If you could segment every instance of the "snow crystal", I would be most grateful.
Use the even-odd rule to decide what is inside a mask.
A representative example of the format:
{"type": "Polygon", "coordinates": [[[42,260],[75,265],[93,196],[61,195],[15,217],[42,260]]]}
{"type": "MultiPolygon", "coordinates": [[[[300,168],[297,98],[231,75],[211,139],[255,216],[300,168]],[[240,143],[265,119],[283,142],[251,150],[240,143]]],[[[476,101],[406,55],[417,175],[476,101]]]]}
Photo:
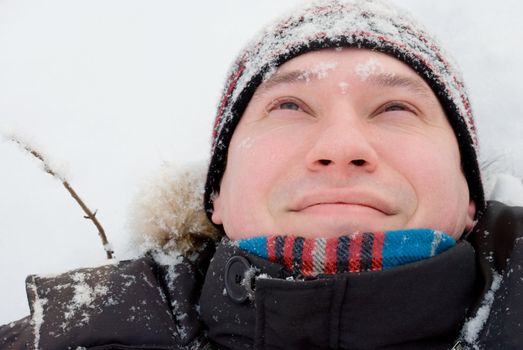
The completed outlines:
{"type": "Polygon", "coordinates": [[[195,310],[198,315],[201,315],[201,309],[200,304],[196,304],[194,307],[195,310]]]}
{"type": "Polygon", "coordinates": [[[496,292],[499,288],[503,277],[493,270],[493,279],[491,287],[484,297],[481,307],[478,310],[475,316],[466,322],[462,331],[462,337],[468,344],[474,345],[478,337],[480,332],[485,324],[489,316],[492,305],[494,301],[494,297],[496,292]]]}
{"type": "Polygon", "coordinates": [[[31,322],[33,327],[34,341],[34,348],[39,350],[40,334],[40,330],[42,325],[44,321],[44,306],[48,303],[48,299],[44,298],[40,298],[38,294],[36,284],[32,283],[28,285],[34,294],[34,299],[32,307],[33,312],[31,322]]]}
{"type": "Polygon", "coordinates": [[[301,78],[307,82],[311,82],[309,81],[314,78],[319,80],[324,79],[328,76],[328,72],[333,70],[337,67],[338,63],[336,62],[319,62],[310,69],[308,70],[303,71],[301,78]]]}
{"type": "Polygon", "coordinates": [[[241,141],[238,145],[238,148],[241,149],[250,149],[254,143],[254,141],[251,137],[247,137],[241,141]]]}
{"type": "Polygon", "coordinates": [[[146,284],[152,288],[156,287],[155,286],[155,284],[150,281],[147,277],[145,273],[141,273],[142,277],[142,279],[146,284]]]}
{"type": "Polygon", "coordinates": [[[40,165],[45,172],[53,172],[55,178],[63,182],[68,178],[68,163],[51,158],[44,151],[42,146],[35,142],[33,138],[26,134],[18,131],[10,130],[0,130],[0,135],[7,140],[15,143],[22,148],[29,152],[35,151],[42,157],[40,165]]]}
{"type": "Polygon", "coordinates": [[[348,83],[344,81],[341,82],[340,81],[338,85],[341,91],[341,94],[346,94],[348,90],[349,86],[349,83],[348,83]]]}
{"type": "Polygon", "coordinates": [[[277,68],[275,67],[270,67],[264,75],[263,74],[262,82],[266,82],[269,79],[277,72],[277,68]]]}
{"type": "Polygon", "coordinates": [[[188,334],[186,327],[182,326],[183,320],[189,317],[189,315],[185,312],[180,312],[179,310],[179,306],[177,301],[173,301],[172,305],[173,307],[173,312],[175,317],[176,323],[175,322],[176,328],[178,333],[182,339],[186,338],[188,334]]]}
{"type": "Polygon", "coordinates": [[[257,279],[269,279],[273,278],[266,273],[263,273],[259,275],[258,274],[257,279]]]}
{"type": "Polygon", "coordinates": [[[175,289],[175,280],[180,275],[176,271],[176,266],[183,262],[183,257],[177,250],[167,252],[155,249],[157,250],[152,251],[152,255],[155,261],[160,265],[166,268],[166,275],[167,287],[170,291],[175,289]]]}
{"type": "Polygon", "coordinates": [[[384,69],[383,68],[382,64],[375,58],[370,58],[366,61],[368,62],[357,64],[355,68],[355,72],[362,81],[366,81],[369,77],[369,76],[382,73],[384,69]]]}
{"type": "Polygon", "coordinates": [[[437,249],[440,244],[443,237],[442,235],[443,233],[439,231],[434,231],[434,238],[432,242],[431,249],[431,256],[435,256],[436,254],[437,249]]]}
{"type": "Polygon", "coordinates": [[[154,259],[159,265],[166,266],[175,266],[179,264],[183,261],[183,256],[178,252],[177,251],[173,251],[167,252],[159,250],[152,251],[152,255],[154,259]]]}
{"type": "Polygon", "coordinates": [[[241,285],[246,289],[248,297],[251,301],[254,300],[254,291],[252,287],[252,283],[253,279],[255,279],[256,275],[259,271],[259,269],[253,266],[250,266],[245,272],[243,278],[241,282],[241,285]]]}
{"type": "MultiPolygon", "coordinates": [[[[71,276],[75,284],[73,284],[73,297],[71,301],[67,306],[67,310],[64,314],[65,320],[69,320],[80,312],[82,317],[80,323],[85,324],[89,322],[90,316],[86,309],[90,309],[94,308],[93,302],[97,298],[105,295],[109,292],[109,288],[103,284],[98,284],[93,287],[89,286],[85,281],[86,274],[78,272],[71,276]]],[[[61,326],[65,329],[68,326],[65,323],[61,326]]]]}
{"type": "Polygon", "coordinates": [[[128,288],[134,284],[136,283],[136,278],[134,275],[124,274],[119,275],[124,279],[128,280],[124,283],[123,284],[124,287],[128,288]]]}

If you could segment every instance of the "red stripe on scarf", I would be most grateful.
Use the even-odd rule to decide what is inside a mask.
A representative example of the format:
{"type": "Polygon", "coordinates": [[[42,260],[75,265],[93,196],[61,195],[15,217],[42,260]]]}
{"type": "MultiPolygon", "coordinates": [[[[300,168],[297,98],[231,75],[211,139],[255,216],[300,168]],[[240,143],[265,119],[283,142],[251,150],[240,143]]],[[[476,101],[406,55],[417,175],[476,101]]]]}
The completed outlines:
{"type": "Polygon", "coordinates": [[[382,269],[383,267],[383,248],[385,235],[384,232],[376,232],[374,235],[373,245],[372,252],[372,262],[371,271],[377,271],[382,269]]]}
{"type": "Polygon", "coordinates": [[[311,239],[305,239],[304,241],[302,259],[302,263],[301,270],[303,275],[306,276],[310,276],[312,275],[313,267],[312,262],[313,264],[313,250],[315,245],[315,241],[311,239]]]}
{"type": "Polygon", "coordinates": [[[336,273],[337,265],[337,254],[338,238],[328,238],[326,244],[325,259],[324,268],[324,272],[327,274],[334,274],[336,273]]]}
{"type": "Polygon", "coordinates": [[[358,232],[351,236],[350,248],[349,249],[349,272],[357,272],[361,271],[361,252],[363,237],[363,233],[358,232]]]}
{"type": "Polygon", "coordinates": [[[284,265],[290,270],[292,270],[293,264],[293,250],[295,239],[296,238],[292,236],[289,236],[285,237],[283,253],[283,257],[284,265]]]}

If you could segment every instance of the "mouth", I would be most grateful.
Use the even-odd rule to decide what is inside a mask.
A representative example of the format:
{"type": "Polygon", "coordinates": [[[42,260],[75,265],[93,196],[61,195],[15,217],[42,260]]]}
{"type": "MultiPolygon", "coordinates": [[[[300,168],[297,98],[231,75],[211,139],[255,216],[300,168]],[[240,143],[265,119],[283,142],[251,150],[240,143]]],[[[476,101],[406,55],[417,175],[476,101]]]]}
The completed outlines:
{"type": "Polygon", "coordinates": [[[393,215],[395,210],[383,199],[378,196],[366,192],[344,191],[337,190],[335,191],[329,191],[305,195],[299,198],[291,208],[291,212],[317,213],[334,214],[338,213],[342,214],[350,212],[367,212],[369,211],[378,212],[385,215],[393,215]]]}
{"type": "Polygon", "coordinates": [[[338,202],[323,202],[308,206],[299,211],[300,213],[312,216],[331,218],[339,217],[348,218],[357,218],[361,220],[366,217],[374,217],[386,215],[383,211],[372,206],[361,204],[338,202]]]}

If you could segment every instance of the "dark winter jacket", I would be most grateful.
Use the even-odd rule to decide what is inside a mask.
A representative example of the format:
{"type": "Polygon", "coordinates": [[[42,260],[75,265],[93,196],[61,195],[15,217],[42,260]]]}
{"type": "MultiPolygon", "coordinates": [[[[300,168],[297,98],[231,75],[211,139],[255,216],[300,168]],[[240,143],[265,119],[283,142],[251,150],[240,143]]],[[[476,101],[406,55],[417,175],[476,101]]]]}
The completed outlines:
{"type": "Polygon", "coordinates": [[[492,201],[472,233],[454,247],[435,257],[384,271],[341,274],[305,280],[293,280],[282,266],[245,253],[227,242],[209,243],[200,254],[189,257],[157,252],[140,259],[89,269],[78,270],[54,277],[28,277],[27,290],[31,307],[31,316],[0,328],[0,349],[78,349],[305,349],[469,349],[473,345],[480,349],[523,349],[523,208],[508,207],[492,201]]]}

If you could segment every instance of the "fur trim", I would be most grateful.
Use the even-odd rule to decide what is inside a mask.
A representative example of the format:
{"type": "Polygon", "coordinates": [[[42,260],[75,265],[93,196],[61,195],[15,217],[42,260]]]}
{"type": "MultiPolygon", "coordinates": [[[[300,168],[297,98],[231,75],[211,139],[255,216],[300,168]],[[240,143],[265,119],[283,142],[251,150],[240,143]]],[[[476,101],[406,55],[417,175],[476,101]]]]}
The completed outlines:
{"type": "Polygon", "coordinates": [[[208,165],[200,163],[182,167],[169,163],[164,165],[152,178],[149,185],[145,186],[135,197],[131,206],[129,221],[129,228],[132,233],[134,242],[140,251],[159,249],[165,251],[177,251],[186,256],[201,250],[209,240],[218,240],[223,234],[208,221],[203,206],[203,200],[205,177],[208,165]]]}

